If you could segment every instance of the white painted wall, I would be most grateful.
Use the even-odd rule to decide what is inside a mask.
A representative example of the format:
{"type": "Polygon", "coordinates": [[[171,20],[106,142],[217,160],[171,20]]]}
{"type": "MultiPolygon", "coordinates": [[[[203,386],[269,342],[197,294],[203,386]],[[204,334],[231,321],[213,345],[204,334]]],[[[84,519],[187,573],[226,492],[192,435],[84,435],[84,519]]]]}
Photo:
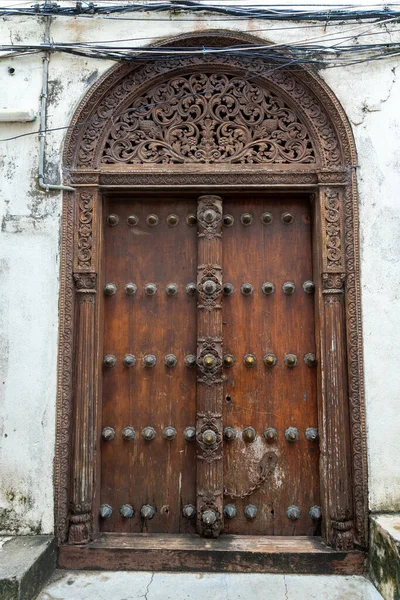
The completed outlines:
{"type": "MultiPolygon", "coordinates": [[[[0,324],[2,335],[0,354],[1,381],[0,415],[0,532],[51,532],[53,528],[53,493],[52,468],[54,455],[61,197],[59,193],[43,193],[37,186],[38,138],[33,135],[8,142],[0,142],[1,280],[0,324]]],[[[399,60],[392,59],[339,69],[326,69],[320,73],[337,95],[352,123],[358,149],[362,275],[362,290],[371,511],[400,510],[400,443],[398,414],[400,374],[397,364],[400,353],[400,223],[399,202],[400,176],[400,99],[399,60]]],[[[134,43],[146,45],[162,38],[187,32],[217,29],[247,31],[274,42],[292,41],[324,35],[323,27],[294,30],[291,22],[233,21],[198,15],[187,21],[188,15],[172,16],[169,20],[157,21],[153,12],[143,21],[95,19],[56,18],[50,33],[55,41],[105,40],[147,38],[134,43]]],[[[113,64],[106,61],[54,54],[50,60],[48,127],[67,126],[81,98],[95,80],[113,64]]],[[[0,62],[1,95],[0,108],[39,110],[42,64],[40,54],[17,58],[3,58],[0,62]],[[8,66],[16,68],[15,75],[8,75],[8,66]]],[[[0,22],[0,43],[42,42],[43,23],[37,18],[3,18],[0,22]]],[[[48,134],[46,155],[48,179],[56,184],[60,181],[60,160],[65,130],[48,134]]],[[[22,124],[0,124],[0,139],[36,131],[38,122],[22,124]]],[[[352,30],[348,36],[355,34],[355,23],[326,29],[328,34],[352,30]]],[[[391,40],[400,41],[392,26],[391,40]]]]}

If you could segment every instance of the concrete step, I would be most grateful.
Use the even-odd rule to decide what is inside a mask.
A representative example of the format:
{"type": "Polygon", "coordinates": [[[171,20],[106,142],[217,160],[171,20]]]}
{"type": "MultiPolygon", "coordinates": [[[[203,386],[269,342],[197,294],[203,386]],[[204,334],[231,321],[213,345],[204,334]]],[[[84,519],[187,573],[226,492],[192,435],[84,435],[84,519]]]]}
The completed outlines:
{"type": "Polygon", "coordinates": [[[382,596],[366,578],[359,576],[292,575],[225,573],[163,573],[116,571],[57,571],[40,595],[37,600],[226,600],[382,600],[382,596]]]}
{"type": "Polygon", "coordinates": [[[56,565],[56,557],[57,553],[55,540],[53,536],[45,535],[37,535],[33,536],[6,536],[0,537],[0,600],[34,600],[48,579],[54,572],[56,565]]]}

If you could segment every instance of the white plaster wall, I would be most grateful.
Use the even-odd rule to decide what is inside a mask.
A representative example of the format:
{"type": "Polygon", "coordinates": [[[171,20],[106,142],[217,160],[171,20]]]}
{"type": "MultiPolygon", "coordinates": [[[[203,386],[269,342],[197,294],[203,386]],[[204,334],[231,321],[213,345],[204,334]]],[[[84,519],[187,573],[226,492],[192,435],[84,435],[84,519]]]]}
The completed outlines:
{"type": "MultiPolygon", "coordinates": [[[[38,138],[34,135],[0,143],[1,294],[0,321],[2,336],[0,351],[1,386],[0,407],[0,532],[13,531],[26,534],[31,531],[51,532],[53,527],[53,490],[52,471],[54,459],[61,195],[57,192],[43,193],[37,186],[38,138]]],[[[396,365],[400,350],[399,248],[400,242],[399,190],[400,186],[400,120],[398,108],[400,104],[399,62],[392,59],[339,69],[326,69],[320,73],[337,95],[352,123],[358,149],[359,169],[362,289],[370,492],[370,506],[373,511],[400,510],[400,446],[398,407],[400,373],[396,365]]],[[[247,31],[276,43],[314,38],[324,34],[323,26],[295,30],[291,22],[237,21],[197,15],[189,22],[186,15],[168,17],[166,13],[154,14],[141,21],[125,20],[127,15],[116,19],[92,18],[88,19],[58,18],[52,23],[51,34],[53,41],[75,41],[147,38],[133,43],[145,45],[166,37],[187,32],[217,29],[247,31]]],[[[84,93],[113,62],[56,54],[50,58],[48,128],[67,125],[84,93]]],[[[42,69],[40,54],[17,58],[2,58],[0,62],[1,108],[39,109],[42,69]],[[17,69],[14,77],[7,74],[9,65],[17,69]]],[[[0,20],[0,43],[42,42],[43,22],[39,19],[11,17],[0,20]]],[[[54,183],[60,182],[60,158],[65,135],[63,131],[48,133],[46,145],[47,179],[54,183]]],[[[0,124],[0,139],[38,130],[38,122],[26,124],[0,124]]],[[[355,23],[327,28],[327,35],[345,31],[354,36],[355,23]]],[[[400,42],[400,36],[392,26],[391,40],[400,42]]]]}

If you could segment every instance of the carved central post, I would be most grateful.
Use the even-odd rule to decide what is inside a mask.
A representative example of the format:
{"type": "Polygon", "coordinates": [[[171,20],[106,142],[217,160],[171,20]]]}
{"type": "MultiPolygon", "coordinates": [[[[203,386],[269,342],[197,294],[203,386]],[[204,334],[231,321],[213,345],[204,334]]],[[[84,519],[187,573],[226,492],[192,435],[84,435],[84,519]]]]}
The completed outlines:
{"type": "Polygon", "coordinates": [[[198,227],[198,273],[197,280],[198,302],[197,331],[198,338],[197,349],[198,382],[197,389],[197,422],[196,427],[197,449],[197,529],[199,534],[208,537],[218,537],[222,527],[223,503],[222,421],[222,308],[221,304],[222,284],[222,199],[217,196],[199,196],[197,213],[198,227]]]}

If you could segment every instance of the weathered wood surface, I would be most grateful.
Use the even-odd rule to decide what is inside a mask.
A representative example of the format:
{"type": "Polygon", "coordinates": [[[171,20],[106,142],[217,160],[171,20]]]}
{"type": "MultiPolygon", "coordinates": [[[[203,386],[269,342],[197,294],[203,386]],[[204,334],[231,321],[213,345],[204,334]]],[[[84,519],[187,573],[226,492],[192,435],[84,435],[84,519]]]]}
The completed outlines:
{"type": "Polygon", "coordinates": [[[365,554],[361,552],[337,552],[327,547],[319,537],[263,537],[223,535],[216,539],[209,540],[193,535],[121,535],[103,534],[99,539],[89,545],[77,546],[61,546],[59,550],[59,567],[67,569],[138,570],[166,571],[251,572],[286,573],[331,574],[349,575],[364,573],[365,554]]]}

